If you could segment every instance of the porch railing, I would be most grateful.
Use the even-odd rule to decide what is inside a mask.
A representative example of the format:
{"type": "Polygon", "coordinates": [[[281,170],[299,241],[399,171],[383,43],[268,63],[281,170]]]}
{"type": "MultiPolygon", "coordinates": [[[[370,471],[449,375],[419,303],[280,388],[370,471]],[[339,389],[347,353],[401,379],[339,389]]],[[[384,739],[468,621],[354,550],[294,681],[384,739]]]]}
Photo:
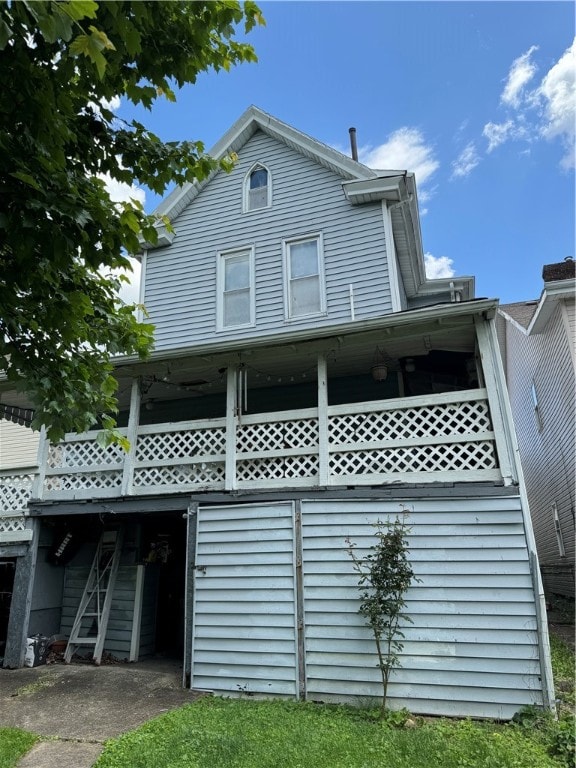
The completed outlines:
{"type": "Polygon", "coordinates": [[[316,408],[250,415],[233,420],[223,418],[141,426],[129,454],[114,446],[104,447],[97,443],[97,432],[68,436],[64,442],[49,447],[41,498],[49,500],[95,498],[208,490],[348,486],[411,482],[497,481],[502,479],[486,391],[478,389],[416,397],[328,406],[324,415],[316,408]]]}
{"type": "Polygon", "coordinates": [[[37,472],[36,468],[25,468],[5,471],[0,471],[0,543],[5,542],[25,541],[31,539],[32,531],[27,529],[24,514],[30,497],[37,472]]]}

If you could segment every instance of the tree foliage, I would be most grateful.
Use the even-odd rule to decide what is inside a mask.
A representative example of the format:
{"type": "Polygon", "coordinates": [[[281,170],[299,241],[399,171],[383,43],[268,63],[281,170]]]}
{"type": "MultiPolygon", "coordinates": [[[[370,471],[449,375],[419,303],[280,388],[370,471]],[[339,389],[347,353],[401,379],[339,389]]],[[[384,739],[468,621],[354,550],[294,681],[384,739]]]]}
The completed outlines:
{"type": "Polygon", "coordinates": [[[152,326],[135,320],[134,307],[123,304],[117,293],[121,280],[113,270],[130,268],[126,254],[139,252],[142,242],[157,242],[156,222],[136,199],[113,205],[106,189],[105,178],[128,184],[138,183],[161,195],[169,184],[204,179],[215,167],[231,168],[230,157],[217,162],[206,156],[201,141],[163,142],[139,122],[118,120],[109,106],[117,96],[149,109],[160,96],[174,102],[176,89],[195,81],[200,73],[257,60],[252,47],[236,38],[264,20],[255,3],[230,0],[203,2],[120,2],[22,0],[0,5],[0,355],[0,364],[9,380],[27,392],[36,410],[33,426],[46,425],[50,439],[58,440],[66,431],[82,431],[97,423],[113,428],[117,405],[111,356],[118,354],[146,356],[152,347],[152,326]]]}
{"type": "Polygon", "coordinates": [[[361,557],[357,554],[356,544],[347,539],[348,551],[352,559],[354,568],[359,575],[360,603],[359,612],[371,629],[375,640],[378,666],[381,674],[382,686],[381,717],[385,715],[390,677],[393,669],[401,665],[400,654],[403,649],[401,622],[412,623],[412,619],[403,611],[406,605],[406,593],[413,580],[419,581],[414,575],[412,567],[408,559],[408,546],[407,537],[410,531],[406,520],[407,510],[403,508],[403,514],[392,521],[379,521],[375,524],[376,532],[376,542],[365,556],[361,557]]]}

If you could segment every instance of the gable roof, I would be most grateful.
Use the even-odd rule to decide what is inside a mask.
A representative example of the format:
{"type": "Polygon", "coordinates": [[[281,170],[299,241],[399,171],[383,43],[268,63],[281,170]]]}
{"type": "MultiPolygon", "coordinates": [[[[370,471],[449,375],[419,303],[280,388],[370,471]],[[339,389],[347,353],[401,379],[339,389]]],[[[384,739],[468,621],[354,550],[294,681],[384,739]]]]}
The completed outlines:
{"type": "MultiPolygon", "coordinates": [[[[262,131],[341,176],[343,180],[372,179],[377,178],[378,174],[367,167],[323,143],[294,128],[252,105],[243,114],[208,152],[210,156],[218,160],[232,153],[237,153],[258,130],[262,131]]],[[[155,213],[175,219],[209,182],[218,171],[214,172],[201,182],[188,183],[175,189],[157,208],[155,213]]]]}
{"type": "MultiPolygon", "coordinates": [[[[414,172],[393,170],[374,170],[283,122],[252,104],[207,154],[218,160],[232,153],[238,153],[258,129],[342,177],[343,192],[351,204],[356,205],[385,200],[390,205],[393,236],[399,266],[407,297],[448,293],[463,300],[474,299],[474,277],[455,277],[430,280],[426,277],[414,172]]],[[[188,183],[172,191],[154,212],[174,220],[189,205],[219,171],[215,170],[204,181],[188,183]]],[[[159,225],[159,241],[154,247],[169,245],[175,236],[159,225]]]]}

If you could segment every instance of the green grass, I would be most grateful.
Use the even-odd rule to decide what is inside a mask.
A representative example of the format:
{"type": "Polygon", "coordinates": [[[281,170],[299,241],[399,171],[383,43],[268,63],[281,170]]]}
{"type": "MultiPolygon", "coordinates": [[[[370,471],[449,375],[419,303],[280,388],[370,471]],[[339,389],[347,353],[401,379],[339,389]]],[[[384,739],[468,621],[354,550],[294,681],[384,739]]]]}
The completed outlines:
{"type": "Polygon", "coordinates": [[[19,760],[34,744],[38,739],[38,737],[27,732],[12,728],[4,728],[0,727],[0,766],[3,768],[13,768],[19,760]]]}
{"type": "Polygon", "coordinates": [[[547,755],[545,745],[531,740],[523,729],[461,721],[420,722],[416,728],[393,727],[379,722],[369,713],[349,707],[275,701],[253,701],[205,697],[199,701],[151,721],[135,731],[108,742],[94,768],[198,768],[208,766],[224,768],[391,768],[556,768],[559,764],[547,755]]]}
{"type": "Polygon", "coordinates": [[[551,634],[550,639],[553,673],[557,701],[559,702],[559,708],[561,714],[563,710],[574,711],[575,701],[575,655],[571,648],[555,635],[551,634]]]}

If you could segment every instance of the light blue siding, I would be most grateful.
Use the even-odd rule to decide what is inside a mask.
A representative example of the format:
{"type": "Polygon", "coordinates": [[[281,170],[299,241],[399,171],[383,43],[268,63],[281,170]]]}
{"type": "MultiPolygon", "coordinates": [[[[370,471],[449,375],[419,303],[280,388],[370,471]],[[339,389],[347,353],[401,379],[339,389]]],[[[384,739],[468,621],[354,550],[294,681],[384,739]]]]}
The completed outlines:
{"type": "Polygon", "coordinates": [[[297,696],[296,599],[295,590],[293,508],[291,504],[279,504],[216,508],[200,507],[198,514],[198,527],[194,591],[192,659],[192,687],[236,694],[240,693],[297,696]]]}
{"type": "MultiPolygon", "coordinates": [[[[422,580],[410,588],[406,611],[415,623],[406,625],[402,667],[394,672],[389,693],[391,706],[425,714],[510,718],[521,706],[542,703],[534,598],[519,498],[502,499],[477,499],[415,500],[405,504],[410,511],[410,556],[416,576],[422,580]]],[[[401,509],[396,501],[329,502],[303,503],[303,574],[306,639],[306,684],[308,698],[346,700],[381,694],[373,637],[358,613],[358,579],[346,549],[346,537],[357,543],[359,553],[374,543],[373,523],[378,519],[394,518],[401,509]]]]}
{"type": "Polygon", "coordinates": [[[156,349],[165,349],[250,337],[350,321],[350,284],[354,290],[355,318],[361,319],[391,312],[391,303],[382,211],[380,203],[353,207],[345,199],[338,175],[263,133],[257,132],[241,150],[237,165],[230,174],[218,173],[175,221],[176,236],[172,245],[148,252],[145,303],[156,328],[156,349]],[[323,234],[327,305],[327,315],[285,321],[282,239],[310,234],[323,234]],[[251,246],[255,248],[256,327],[216,331],[216,272],[217,252],[251,246]],[[242,213],[242,186],[246,171],[258,161],[267,165],[272,177],[272,207],[242,213]]]}

